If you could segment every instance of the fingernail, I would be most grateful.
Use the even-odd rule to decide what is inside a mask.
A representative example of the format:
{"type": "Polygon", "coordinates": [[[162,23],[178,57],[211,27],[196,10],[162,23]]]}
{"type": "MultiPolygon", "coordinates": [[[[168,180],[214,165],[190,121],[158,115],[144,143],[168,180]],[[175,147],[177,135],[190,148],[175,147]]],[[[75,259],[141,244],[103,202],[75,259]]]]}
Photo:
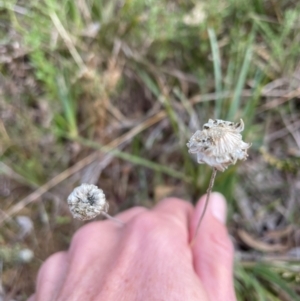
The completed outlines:
{"type": "Polygon", "coordinates": [[[219,193],[215,192],[211,194],[211,210],[214,217],[222,223],[224,224],[226,223],[227,211],[227,206],[226,201],[223,195],[219,193]]]}

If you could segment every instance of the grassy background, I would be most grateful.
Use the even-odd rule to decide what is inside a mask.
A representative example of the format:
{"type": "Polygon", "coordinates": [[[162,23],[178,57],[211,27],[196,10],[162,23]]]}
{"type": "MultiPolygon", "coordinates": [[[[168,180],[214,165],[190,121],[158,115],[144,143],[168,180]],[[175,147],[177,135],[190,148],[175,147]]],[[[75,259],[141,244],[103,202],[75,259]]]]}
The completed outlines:
{"type": "Polygon", "coordinates": [[[136,205],[151,207],[163,197],[174,194],[194,203],[206,191],[211,171],[208,167],[197,165],[187,151],[186,143],[193,132],[201,127],[210,118],[220,118],[237,122],[241,118],[245,121],[244,141],[252,143],[249,160],[218,174],[214,190],[220,191],[228,198],[229,210],[228,224],[236,249],[235,283],[238,300],[300,300],[300,255],[299,204],[300,180],[299,176],[300,156],[300,60],[300,4],[295,0],[213,0],[209,1],[126,0],[122,1],[110,0],[0,0],[0,180],[1,222],[0,237],[1,281],[0,294],[8,300],[25,300],[33,291],[37,269],[46,257],[55,251],[67,248],[73,233],[82,223],[72,220],[65,199],[75,186],[83,182],[94,183],[103,189],[110,203],[110,213],[114,214],[136,205]],[[30,252],[35,254],[30,261],[30,252]]]}

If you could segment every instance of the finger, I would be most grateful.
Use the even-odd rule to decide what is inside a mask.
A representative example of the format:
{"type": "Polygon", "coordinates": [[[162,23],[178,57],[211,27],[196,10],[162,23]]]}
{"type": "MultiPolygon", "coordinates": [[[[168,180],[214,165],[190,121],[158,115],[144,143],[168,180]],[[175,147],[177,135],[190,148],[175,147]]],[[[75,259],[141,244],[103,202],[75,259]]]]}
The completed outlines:
{"type": "MultiPolygon", "coordinates": [[[[232,301],[236,300],[234,291],[233,278],[233,260],[234,252],[232,243],[230,239],[225,225],[226,217],[226,202],[223,196],[218,193],[212,193],[209,202],[205,215],[199,228],[195,243],[193,247],[194,265],[195,270],[205,287],[211,299],[215,301],[228,300],[232,301]]],[[[198,222],[203,210],[206,196],[203,196],[197,204],[191,223],[191,234],[194,235],[198,222]]]]}
{"type": "MultiPolygon", "coordinates": [[[[110,220],[92,222],[85,225],[78,230],[73,237],[69,252],[69,254],[72,258],[73,253],[77,253],[77,250],[80,250],[80,253],[86,250],[92,255],[98,252],[108,252],[109,255],[110,250],[114,248],[119,241],[122,234],[127,223],[136,216],[148,210],[142,207],[135,207],[126,211],[114,216],[118,219],[124,222],[125,226],[120,226],[119,224],[115,224],[114,221],[110,220]]],[[[82,258],[82,265],[85,266],[87,262],[85,261],[90,259],[83,255],[82,258]]],[[[77,262],[77,266],[80,266],[79,262],[77,262]]]]}
{"type": "Polygon", "coordinates": [[[108,220],[87,223],[78,230],[73,237],[70,249],[68,254],[71,254],[78,249],[85,249],[81,246],[85,246],[93,249],[95,245],[96,251],[104,249],[112,249],[119,240],[121,233],[128,222],[136,216],[148,210],[143,207],[135,207],[130,209],[116,215],[115,218],[125,223],[124,226],[117,224],[112,220],[106,219],[108,220]],[[105,244],[102,243],[105,242],[105,244]]]}
{"type": "Polygon", "coordinates": [[[37,279],[37,287],[36,292],[34,296],[34,301],[42,301],[55,300],[56,297],[60,289],[66,274],[68,264],[67,259],[67,252],[60,252],[54,254],[47,259],[42,266],[39,271],[37,279]]]}
{"type": "MultiPolygon", "coordinates": [[[[71,254],[78,249],[85,249],[81,246],[91,247],[95,246],[96,250],[106,248],[104,249],[109,249],[113,248],[118,241],[122,231],[124,230],[124,226],[117,224],[112,220],[106,219],[108,220],[87,223],[78,230],[73,237],[70,249],[68,254],[71,254]],[[105,246],[103,243],[105,240],[105,246]]],[[[135,207],[118,214],[114,218],[118,219],[126,224],[137,215],[138,215],[148,210],[143,207],[135,207]]]]}
{"type": "Polygon", "coordinates": [[[164,214],[167,218],[171,219],[177,223],[181,225],[185,226],[186,229],[188,229],[190,220],[193,210],[193,206],[188,202],[180,199],[174,198],[166,198],[158,203],[154,208],[153,211],[158,213],[160,214],[164,214]]]}
{"type": "Polygon", "coordinates": [[[126,223],[127,222],[129,221],[137,215],[147,211],[147,209],[145,207],[137,206],[130,209],[120,213],[115,216],[115,218],[117,218],[126,223]]]}
{"type": "Polygon", "coordinates": [[[107,275],[105,275],[120,252],[119,245],[130,220],[148,210],[142,207],[135,207],[119,214],[114,217],[124,222],[124,226],[115,223],[111,220],[100,221],[88,223],[82,227],[74,234],[68,254],[71,263],[66,276],[66,284],[61,291],[61,298],[65,300],[67,298],[72,299],[72,297],[84,300],[84,294],[87,292],[83,289],[75,290],[71,283],[80,283],[80,286],[84,288],[89,288],[90,291],[97,292],[100,284],[94,280],[96,274],[99,281],[107,275]]]}

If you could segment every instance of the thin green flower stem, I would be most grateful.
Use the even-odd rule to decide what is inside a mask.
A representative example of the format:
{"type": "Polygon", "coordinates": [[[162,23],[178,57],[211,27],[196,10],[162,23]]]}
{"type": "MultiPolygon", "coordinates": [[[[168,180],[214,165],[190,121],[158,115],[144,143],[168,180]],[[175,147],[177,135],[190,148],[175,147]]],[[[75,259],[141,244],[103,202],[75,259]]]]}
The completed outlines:
{"type": "Polygon", "coordinates": [[[105,212],[101,212],[102,215],[106,217],[106,218],[118,223],[119,224],[122,226],[126,225],[125,224],[125,223],[118,219],[111,216],[105,212]]]}
{"type": "Polygon", "coordinates": [[[213,187],[217,172],[217,169],[215,168],[213,168],[213,171],[210,179],[209,186],[207,190],[206,200],[205,201],[205,205],[198,223],[196,229],[194,236],[190,244],[191,248],[193,246],[196,240],[197,235],[202,221],[204,217],[208,204],[211,192],[213,187]]]}

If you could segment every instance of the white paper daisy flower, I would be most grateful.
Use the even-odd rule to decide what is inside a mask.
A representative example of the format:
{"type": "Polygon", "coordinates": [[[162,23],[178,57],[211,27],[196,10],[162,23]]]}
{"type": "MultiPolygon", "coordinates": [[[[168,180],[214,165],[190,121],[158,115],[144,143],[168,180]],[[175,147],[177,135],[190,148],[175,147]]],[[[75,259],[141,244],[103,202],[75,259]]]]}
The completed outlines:
{"type": "Polygon", "coordinates": [[[96,186],[92,184],[83,184],[80,186],[75,188],[69,196],[67,200],[69,205],[70,210],[74,218],[78,219],[83,221],[92,219],[101,213],[104,213],[104,215],[108,212],[109,205],[107,202],[103,191],[96,186]]]}
{"type": "Polygon", "coordinates": [[[197,154],[197,162],[201,164],[205,163],[214,168],[220,171],[224,171],[229,165],[234,164],[239,160],[246,160],[248,156],[247,151],[251,144],[244,142],[240,133],[244,130],[244,124],[242,119],[237,123],[229,122],[231,121],[215,120],[209,119],[208,123],[204,124],[202,131],[198,130],[191,138],[187,144],[190,153],[197,154]]]}

